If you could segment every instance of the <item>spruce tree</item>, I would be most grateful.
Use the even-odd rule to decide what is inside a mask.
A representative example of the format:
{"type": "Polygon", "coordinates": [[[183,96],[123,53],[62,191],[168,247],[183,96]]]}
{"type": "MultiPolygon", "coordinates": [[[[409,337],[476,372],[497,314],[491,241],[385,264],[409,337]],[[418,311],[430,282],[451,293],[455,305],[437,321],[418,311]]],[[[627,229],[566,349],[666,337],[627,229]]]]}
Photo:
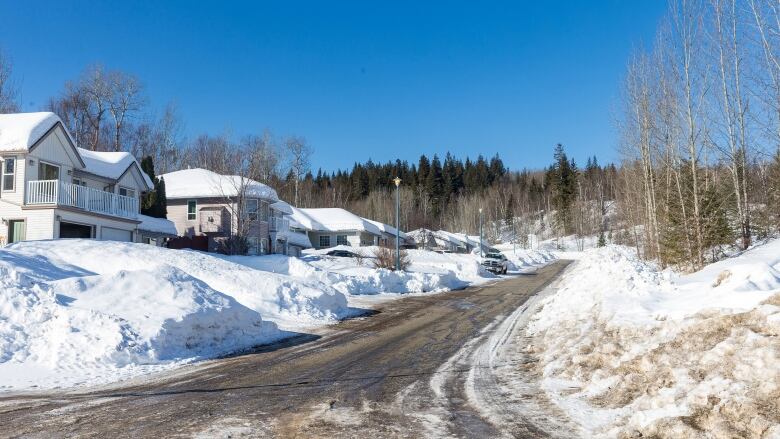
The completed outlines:
{"type": "Polygon", "coordinates": [[[555,149],[554,157],[555,163],[548,172],[547,177],[549,178],[552,192],[552,202],[553,206],[556,210],[556,217],[560,230],[565,234],[573,233],[573,214],[572,210],[576,196],[577,180],[576,164],[572,158],[571,162],[566,155],[562,145],[558,144],[555,149]]]}

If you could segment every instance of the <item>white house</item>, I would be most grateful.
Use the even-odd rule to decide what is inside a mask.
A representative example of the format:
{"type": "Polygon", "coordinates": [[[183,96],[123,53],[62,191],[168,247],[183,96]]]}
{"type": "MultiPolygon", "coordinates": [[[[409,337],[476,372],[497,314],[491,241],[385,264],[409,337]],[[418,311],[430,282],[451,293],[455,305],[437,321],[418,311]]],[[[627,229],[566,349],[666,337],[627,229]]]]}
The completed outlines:
{"type": "Polygon", "coordinates": [[[376,226],[380,230],[381,234],[379,241],[379,245],[394,245],[397,235],[400,239],[400,247],[407,247],[414,244],[412,240],[402,231],[398,230],[393,226],[378,221],[362,218],[366,221],[376,226]]]}
{"type": "Polygon", "coordinates": [[[0,183],[0,240],[6,243],[28,240],[63,238],[93,238],[111,240],[144,242],[144,232],[157,238],[165,236],[171,229],[155,221],[155,230],[144,230],[144,221],[147,217],[140,215],[140,195],[154,188],[152,182],[131,154],[123,152],[96,152],[79,148],[56,115],[51,112],[0,114],[0,159],[2,163],[2,175],[0,183]]]}
{"type": "Polygon", "coordinates": [[[205,169],[196,168],[177,171],[161,175],[165,182],[168,211],[168,219],[173,222],[179,235],[188,237],[199,236],[208,237],[208,251],[216,251],[224,240],[241,232],[249,241],[249,254],[258,254],[279,253],[299,256],[301,249],[311,247],[305,234],[297,233],[290,229],[289,220],[292,210],[290,206],[280,201],[275,191],[265,184],[243,177],[218,174],[205,169]],[[243,223],[239,227],[239,215],[243,223]]]}
{"type": "Polygon", "coordinates": [[[419,248],[457,253],[468,253],[479,246],[478,242],[473,240],[465,234],[458,234],[442,230],[434,231],[425,228],[421,228],[408,233],[409,237],[415,240],[419,248]]]}
{"type": "Polygon", "coordinates": [[[292,218],[295,222],[296,229],[307,233],[314,248],[318,249],[332,247],[337,245],[358,246],[369,246],[379,244],[382,237],[382,231],[374,224],[346,210],[339,208],[292,208],[293,212],[292,218]]]}

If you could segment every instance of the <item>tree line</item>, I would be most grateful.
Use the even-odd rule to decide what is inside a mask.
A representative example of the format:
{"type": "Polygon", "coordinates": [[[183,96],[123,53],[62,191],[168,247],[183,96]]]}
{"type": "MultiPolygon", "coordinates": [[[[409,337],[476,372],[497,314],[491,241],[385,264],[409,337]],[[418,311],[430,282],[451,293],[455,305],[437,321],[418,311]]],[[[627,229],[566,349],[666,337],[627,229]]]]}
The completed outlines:
{"type": "Polygon", "coordinates": [[[683,265],[695,270],[736,242],[743,248],[778,231],[780,211],[780,11],[775,0],[676,0],[671,2],[665,19],[659,27],[654,43],[649,49],[637,51],[628,64],[621,100],[620,137],[622,168],[618,196],[621,215],[630,230],[632,243],[643,256],[660,260],[664,264],[683,265]]]}

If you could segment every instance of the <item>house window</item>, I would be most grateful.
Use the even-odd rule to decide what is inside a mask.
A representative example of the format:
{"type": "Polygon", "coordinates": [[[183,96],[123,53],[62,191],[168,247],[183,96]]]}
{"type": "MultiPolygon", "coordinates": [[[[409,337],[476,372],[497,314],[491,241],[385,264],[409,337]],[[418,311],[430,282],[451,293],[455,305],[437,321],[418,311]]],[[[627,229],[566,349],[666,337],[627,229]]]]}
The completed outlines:
{"type": "Polygon", "coordinates": [[[321,248],[325,248],[330,247],[330,236],[320,236],[319,239],[319,247],[321,248]]]}
{"type": "Polygon", "coordinates": [[[119,191],[119,196],[135,197],[135,190],[123,187],[120,186],[119,191]]]}
{"type": "Polygon", "coordinates": [[[249,221],[254,221],[258,219],[259,203],[257,199],[247,199],[245,205],[245,210],[246,216],[249,221]]]}
{"type": "Polygon", "coordinates": [[[84,180],[76,178],[73,178],[73,183],[74,185],[86,187],[87,186],[87,182],[84,180]]]}
{"type": "Polygon", "coordinates": [[[43,162],[39,162],[38,177],[39,180],[58,180],[60,168],[58,166],[43,162]]]}
{"type": "Polygon", "coordinates": [[[349,245],[347,238],[347,235],[337,235],[337,245],[349,245]]]}
{"type": "Polygon", "coordinates": [[[196,216],[197,202],[196,200],[188,200],[187,205],[187,219],[190,220],[196,220],[196,216]]]}
{"type": "Polygon", "coordinates": [[[259,218],[262,221],[266,221],[267,223],[269,216],[269,205],[266,203],[260,203],[259,218]]]}
{"type": "Polygon", "coordinates": [[[2,191],[13,191],[15,182],[15,157],[4,157],[3,168],[2,191]]]}

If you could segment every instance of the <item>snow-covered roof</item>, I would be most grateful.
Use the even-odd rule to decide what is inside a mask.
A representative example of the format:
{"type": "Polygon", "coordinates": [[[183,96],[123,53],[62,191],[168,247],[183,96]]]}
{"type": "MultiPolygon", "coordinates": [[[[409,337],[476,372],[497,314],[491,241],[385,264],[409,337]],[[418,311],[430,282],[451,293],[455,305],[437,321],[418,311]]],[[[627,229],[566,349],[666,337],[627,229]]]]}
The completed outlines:
{"type": "MultiPolygon", "coordinates": [[[[391,235],[396,236],[396,228],[387,224],[377,221],[368,219],[366,218],[362,218],[366,221],[374,225],[378,228],[383,232],[391,235]]],[[[405,232],[399,231],[399,237],[406,240],[407,236],[405,232]]]]}
{"type": "Polygon", "coordinates": [[[454,244],[458,245],[462,245],[466,246],[469,245],[474,246],[479,244],[473,241],[463,234],[454,233],[442,230],[438,230],[440,231],[433,232],[436,237],[446,240],[454,244]]]}
{"type": "Polygon", "coordinates": [[[233,175],[222,175],[205,169],[195,168],[171,172],[160,176],[165,181],[166,197],[170,199],[216,197],[220,198],[237,196],[240,190],[244,187],[247,195],[276,202],[278,198],[276,191],[264,184],[247,178],[233,175]]]}
{"type": "Polygon", "coordinates": [[[30,113],[0,114],[0,151],[26,151],[42,137],[47,132],[60,121],[59,117],[55,114],[50,112],[36,112],[30,113]]]}
{"type": "Polygon", "coordinates": [[[338,208],[311,208],[303,209],[293,208],[293,212],[292,219],[308,230],[319,231],[363,231],[377,235],[381,235],[381,231],[377,226],[366,220],[344,209],[338,208]]]}
{"type": "MultiPolygon", "coordinates": [[[[127,152],[102,152],[92,151],[78,147],[77,149],[83,160],[86,166],[84,170],[92,174],[112,179],[117,180],[126,172],[128,168],[137,164],[135,157],[131,154],[127,152]]],[[[139,170],[149,190],[154,187],[150,177],[146,173],[141,170],[139,165],[139,170]]]]}
{"type": "Polygon", "coordinates": [[[270,204],[270,208],[276,210],[285,214],[292,215],[293,213],[292,208],[289,204],[281,200],[274,203],[270,204]]]}
{"type": "Polygon", "coordinates": [[[299,246],[305,248],[312,248],[311,242],[309,238],[305,233],[301,233],[289,231],[280,231],[275,234],[276,239],[286,239],[288,243],[299,246]]]}
{"type": "Polygon", "coordinates": [[[146,215],[139,214],[136,218],[142,222],[137,226],[141,230],[174,236],[178,234],[174,223],[168,219],[151,217],[146,215]]]}
{"type": "MultiPolygon", "coordinates": [[[[57,124],[61,122],[60,118],[52,112],[36,112],[28,113],[0,114],[0,151],[27,151],[57,124]]],[[[134,165],[138,166],[136,160],[129,152],[96,152],[77,147],[77,154],[85,165],[84,171],[96,175],[116,180],[120,178],[129,167],[134,165]]],[[[153,184],[150,178],[139,167],[138,168],[148,189],[153,189],[153,184]]],[[[76,144],[67,129],[63,128],[71,143],[76,144]]]]}

